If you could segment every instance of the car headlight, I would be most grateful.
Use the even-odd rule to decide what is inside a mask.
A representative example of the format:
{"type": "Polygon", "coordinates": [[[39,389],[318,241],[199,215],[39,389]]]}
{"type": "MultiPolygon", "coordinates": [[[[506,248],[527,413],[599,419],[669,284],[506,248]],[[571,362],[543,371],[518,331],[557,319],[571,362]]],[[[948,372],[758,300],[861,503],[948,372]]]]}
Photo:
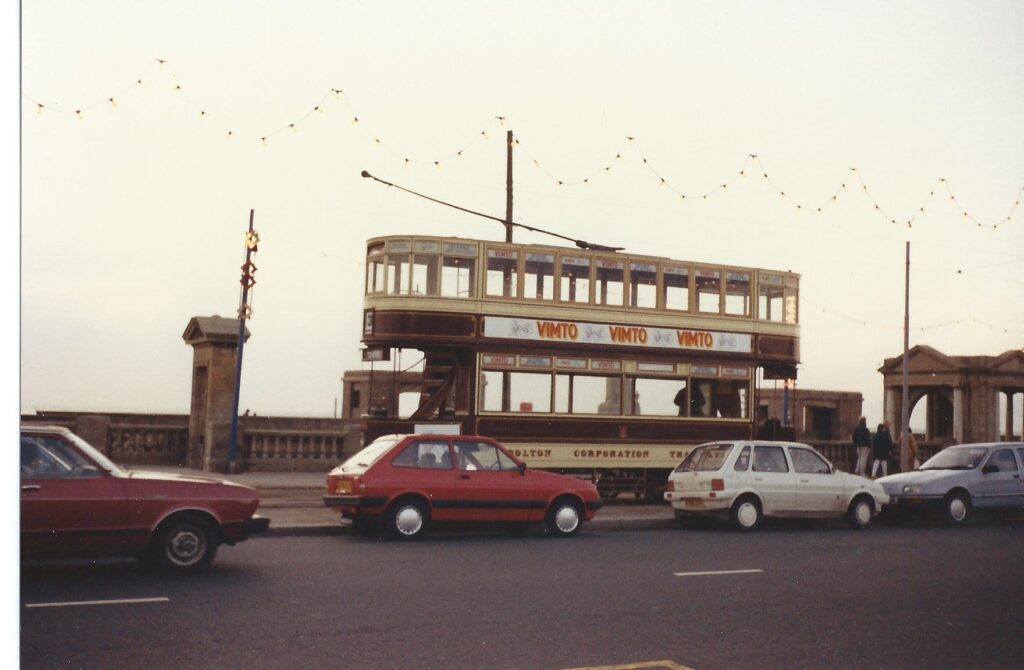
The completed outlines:
{"type": "Polygon", "coordinates": [[[911,485],[905,485],[902,490],[902,493],[907,494],[917,493],[921,490],[919,486],[911,485]]]}

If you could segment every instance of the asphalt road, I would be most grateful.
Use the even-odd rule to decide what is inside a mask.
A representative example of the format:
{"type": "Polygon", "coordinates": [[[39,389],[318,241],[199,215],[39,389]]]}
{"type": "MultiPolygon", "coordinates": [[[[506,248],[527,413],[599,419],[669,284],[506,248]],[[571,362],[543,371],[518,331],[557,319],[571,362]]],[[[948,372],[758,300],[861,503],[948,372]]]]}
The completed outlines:
{"type": "Polygon", "coordinates": [[[259,538],[221,551],[211,571],[192,577],[167,576],[124,560],[32,563],[21,568],[21,663],[23,668],[462,668],[573,668],[647,663],[644,667],[737,668],[1018,668],[1024,666],[1024,522],[991,520],[965,528],[876,526],[862,533],[834,524],[781,523],[747,536],[712,525],[688,530],[587,532],[569,540],[482,532],[434,534],[412,544],[358,537],[346,531],[335,536],[259,538]],[[113,599],[147,601],[67,606],[51,605],[113,599]]]}

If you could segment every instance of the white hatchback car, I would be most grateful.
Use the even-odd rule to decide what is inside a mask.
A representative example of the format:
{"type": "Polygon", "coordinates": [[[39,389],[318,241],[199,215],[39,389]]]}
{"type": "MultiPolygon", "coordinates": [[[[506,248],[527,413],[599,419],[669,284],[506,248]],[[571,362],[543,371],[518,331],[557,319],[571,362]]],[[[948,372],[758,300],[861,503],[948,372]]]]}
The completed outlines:
{"type": "Polygon", "coordinates": [[[889,500],[881,485],[865,478],[839,471],[810,446],[798,443],[754,441],[727,441],[703,444],[695,447],[669,477],[665,498],[673,505],[676,518],[682,521],[699,515],[728,517],[736,529],[747,531],[755,529],[764,517],[846,517],[853,528],[864,529],[889,500]]]}

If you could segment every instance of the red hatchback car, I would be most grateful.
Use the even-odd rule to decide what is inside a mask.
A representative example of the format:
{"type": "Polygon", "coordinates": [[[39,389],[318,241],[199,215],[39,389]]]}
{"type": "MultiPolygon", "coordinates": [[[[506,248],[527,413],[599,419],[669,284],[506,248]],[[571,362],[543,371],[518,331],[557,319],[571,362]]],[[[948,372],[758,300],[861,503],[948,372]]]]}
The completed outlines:
{"type": "Polygon", "coordinates": [[[553,473],[528,469],[495,441],[484,437],[435,435],[388,435],[377,439],[328,474],[324,502],[327,507],[340,509],[343,519],[364,527],[370,522],[383,520],[387,529],[401,539],[412,539],[420,535],[430,522],[473,522],[486,521],[509,522],[520,526],[543,521],[554,536],[574,536],[602,505],[596,487],[588,481],[553,473]]]}
{"type": "Polygon", "coordinates": [[[133,555],[152,559],[165,568],[185,572],[198,570],[210,564],[220,543],[233,544],[268,528],[270,520],[254,515],[260,501],[255,489],[223,480],[166,473],[123,470],[74,433],[62,427],[21,426],[21,554],[27,558],[44,558],[107,555],[133,555]]]}

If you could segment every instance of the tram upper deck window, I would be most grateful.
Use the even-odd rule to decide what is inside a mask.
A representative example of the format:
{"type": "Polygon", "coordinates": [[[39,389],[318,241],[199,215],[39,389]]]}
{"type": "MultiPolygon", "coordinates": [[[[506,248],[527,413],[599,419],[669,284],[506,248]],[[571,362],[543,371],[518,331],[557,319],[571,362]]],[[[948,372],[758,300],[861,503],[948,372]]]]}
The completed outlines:
{"type": "Polygon", "coordinates": [[[550,413],[552,375],[548,372],[542,373],[492,370],[484,370],[481,375],[480,395],[482,410],[486,412],[529,412],[550,413]]]}
{"type": "Polygon", "coordinates": [[[414,252],[411,273],[411,294],[416,295],[424,295],[435,296],[439,294],[439,277],[440,243],[426,240],[417,240],[414,244],[414,252]]]}
{"type": "Polygon", "coordinates": [[[486,296],[509,297],[516,297],[518,288],[518,251],[510,249],[489,248],[487,252],[486,284],[485,291],[486,296]]]}
{"type": "Polygon", "coordinates": [[[674,310],[689,310],[689,268],[665,266],[663,270],[663,278],[662,295],[664,308],[674,310]]]}
{"type": "Polygon", "coordinates": [[[630,404],[627,408],[627,413],[634,415],[647,416],[685,416],[687,401],[687,380],[676,378],[660,378],[626,377],[626,397],[630,404]]]}
{"type": "Polygon", "coordinates": [[[697,308],[698,312],[713,313],[721,313],[721,273],[716,270],[696,270],[696,286],[697,308]]]}
{"type": "Polygon", "coordinates": [[[633,307],[648,308],[652,309],[657,307],[657,266],[652,264],[631,262],[629,278],[629,304],[633,307]]]}
{"type": "Polygon", "coordinates": [[[469,298],[476,296],[476,276],[475,267],[476,245],[471,243],[451,242],[445,242],[442,246],[441,281],[440,292],[443,297],[469,298]]]}
{"type": "Polygon", "coordinates": [[[601,305],[622,306],[624,301],[625,265],[623,261],[596,259],[595,304],[601,305]]]}
{"type": "Polygon", "coordinates": [[[730,315],[751,316],[751,277],[749,272],[739,272],[731,271],[726,273],[726,282],[725,313],[730,315]]]}
{"type": "Polygon", "coordinates": [[[579,303],[588,303],[590,299],[591,274],[591,263],[589,258],[564,256],[560,260],[560,284],[559,297],[562,302],[579,303]]]}
{"type": "Polygon", "coordinates": [[[524,271],[524,297],[529,299],[548,300],[553,300],[554,294],[554,254],[526,252],[525,256],[524,271]]]}
{"type": "Polygon", "coordinates": [[[759,277],[758,317],[762,320],[782,323],[784,315],[783,303],[784,297],[783,277],[780,275],[761,273],[759,277]]]}
{"type": "Polygon", "coordinates": [[[784,321],[788,324],[794,324],[798,323],[798,309],[798,279],[795,277],[786,277],[785,282],[785,295],[784,299],[785,305],[785,310],[784,321]]]}
{"type": "Polygon", "coordinates": [[[387,294],[392,295],[408,294],[410,289],[411,263],[410,253],[412,244],[407,240],[391,240],[388,244],[387,269],[387,294]]]}
{"type": "Polygon", "coordinates": [[[370,246],[368,250],[366,266],[367,270],[365,294],[383,293],[385,289],[385,265],[384,246],[382,243],[370,246]]]}

